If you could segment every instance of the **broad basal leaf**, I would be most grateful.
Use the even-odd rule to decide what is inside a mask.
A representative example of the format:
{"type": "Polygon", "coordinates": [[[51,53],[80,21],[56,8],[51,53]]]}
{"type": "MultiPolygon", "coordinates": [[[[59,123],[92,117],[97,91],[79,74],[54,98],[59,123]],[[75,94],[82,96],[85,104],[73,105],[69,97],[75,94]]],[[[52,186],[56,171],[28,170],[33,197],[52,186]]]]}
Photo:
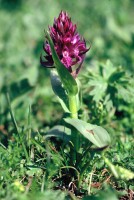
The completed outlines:
{"type": "Polygon", "coordinates": [[[70,140],[71,130],[70,129],[65,127],[66,126],[58,125],[56,126],[55,126],[47,132],[47,136],[46,134],[45,139],[52,137],[56,137],[61,139],[66,142],[69,142],[70,140]]]}
{"type": "Polygon", "coordinates": [[[99,126],[90,124],[81,120],[77,119],[74,119],[68,118],[63,120],[67,121],[66,122],[70,124],[74,127],[85,137],[95,145],[100,148],[104,147],[108,145],[109,145],[110,141],[110,137],[107,131],[103,128],[99,126]]]}

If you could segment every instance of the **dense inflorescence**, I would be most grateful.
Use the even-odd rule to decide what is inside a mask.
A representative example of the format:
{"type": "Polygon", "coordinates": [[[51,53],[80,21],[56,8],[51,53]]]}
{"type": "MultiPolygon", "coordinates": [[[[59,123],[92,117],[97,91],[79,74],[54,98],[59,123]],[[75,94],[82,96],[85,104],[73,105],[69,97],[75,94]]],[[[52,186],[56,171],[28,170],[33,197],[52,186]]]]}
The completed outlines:
{"type": "MultiPolygon", "coordinates": [[[[59,58],[64,65],[69,71],[72,75],[76,76],[80,70],[81,67],[85,57],[85,53],[89,50],[86,46],[85,40],[81,37],[77,31],[77,27],[76,24],[73,24],[67,13],[68,12],[64,12],[62,10],[57,19],[55,17],[54,22],[52,27],[49,27],[49,33],[54,44],[55,49],[59,57],[59,58]],[[73,68],[73,66],[76,66],[76,65],[78,66],[73,68]]],[[[45,61],[41,56],[41,62],[42,66],[49,67],[54,67],[54,64],[51,52],[51,49],[49,44],[48,41],[45,41],[43,46],[45,53],[45,57],[44,55],[45,61]]]]}

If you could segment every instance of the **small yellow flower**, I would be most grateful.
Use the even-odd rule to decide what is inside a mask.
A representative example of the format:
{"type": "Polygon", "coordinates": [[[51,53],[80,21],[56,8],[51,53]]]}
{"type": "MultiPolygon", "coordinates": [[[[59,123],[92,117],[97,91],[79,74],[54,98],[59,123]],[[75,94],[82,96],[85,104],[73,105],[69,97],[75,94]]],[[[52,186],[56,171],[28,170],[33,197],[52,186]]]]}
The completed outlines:
{"type": "Polygon", "coordinates": [[[22,192],[26,190],[25,189],[23,185],[17,180],[12,184],[16,187],[16,188],[22,192]]]}

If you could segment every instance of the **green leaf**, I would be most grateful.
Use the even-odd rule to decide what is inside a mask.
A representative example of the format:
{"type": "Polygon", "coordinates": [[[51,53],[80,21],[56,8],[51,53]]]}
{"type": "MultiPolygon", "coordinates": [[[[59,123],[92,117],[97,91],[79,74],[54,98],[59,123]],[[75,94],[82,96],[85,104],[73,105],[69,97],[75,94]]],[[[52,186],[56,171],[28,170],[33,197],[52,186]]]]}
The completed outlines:
{"type": "MultiPolygon", "coordinates": [[[[57,74],[56,70],[51,70],[51,82],[52,88],[54,92],[57,96],[61,104],[61,105],[65,112],[66,112],[70,113],[69,106],[69,101],[68,96],[65,89],[64,88],[62,83],[60,79],[59,78],[58,74],[57,74]]],[[[77,108],[77,112],[80,109],[81,105],[82,97],[80,96],[82,96],[80,87],[80,83],[78,79],[76,79],[79,91],[78,92],[76,95],[76,100],[77,108]]]]}
{"type": "Polygon", "coordinates": [[[61,139],[66,142],[69,142],[70,140],[71,130],[70,129],[65,127],[66,126],[57,125],[55,126],[47,132],[47,136],[46,134],[45,139],[52,137],[56,137],[61,139]]]}
{"type": "Polygon", "coordinates": [[[115,68],[113,64],[110,60],[107,60],[105,64],[101,63],[100,69],[101,71],[101,76],[106,80],[108,80],[111,75],[115,70],[115,68]]]}
{"type": "Polygon", "coordinates": [[[19,82],[15,82],[10,85],[11,86],[6,86],[2,88],[2,92],[7,93],[8,91],[11,101],[12,101],[21,96],[30,91],[34,88],[31,84],[30,86],[29,80],[25,78],[25,79],[20,80],[19,82]]]}
{"type": "Polygon", "coordinates": [[[70,112],[69,109],[69,104],[68,97],[66,91],[63,86],[56,71],[54,70],[52,70],[51,73],[51,82],[52,88],[54,92],[58,97],[61,104],[65,112],[70,112]]]}
{"type": "Polygon", "coordinates": [[[76,80],[78,88],[78,92],[76,96],[77,110],[77,111],[81,108],[82,102],[82,95],[81,84],[79,80],[79,79],[76,78],[76,80]]]}
{"type": "Polygon", "coordinates": [[[104,147],[108,145],[109,145],[110,141],[110,137],[107,131],[103,128],[99,126],[90,124],[81,120],[77,119],[74,119],[68,118],[63,120],[65,120],[65,121],[73,126],[85,137],[95,145],[100,148],[104,147]]]}
{"type": "Polygon", "coordinates": [[[109,160],[109,159],[103,156],[103,158],[105,162],[108,166],[115,177],[117,179],[129,180],[134,179],[134,173],[122,167],[117,165],[113,165],[109,160]]]}
{"type": "Polygon", "coordinates": [[[90,95],[94,96],[93,97],[93,100],[97,102],[99,102],[102,98],[102,96],[105,92],[107,88],[107,84],[104,80],[100,78],[100,79],[95,80],[91,80],[89,84],[91,84],[89,85],[93,87],[93,88],[90,93],[90,95]]]}
{"type": "Polygon", "coordinates": [[[119,80],[120,79],[125,76],[125,71],[117,71],[117,70],[113,72],[109,78],[108,81],[110,83],[118,82],[119,80]]]}
{"type": "Polygon", "coordinates": [[[63,83],[64,86],[69,95],[76,95],[78,92],[78,88],[77,84],[75,80],[66,68],[60,61],[54,47],[53,42],[49,34],[46,31],[46,37],[49,42],[51,48],[52,56],[54,61],[54,65],[56,68],[62,83],[63,83]]]}

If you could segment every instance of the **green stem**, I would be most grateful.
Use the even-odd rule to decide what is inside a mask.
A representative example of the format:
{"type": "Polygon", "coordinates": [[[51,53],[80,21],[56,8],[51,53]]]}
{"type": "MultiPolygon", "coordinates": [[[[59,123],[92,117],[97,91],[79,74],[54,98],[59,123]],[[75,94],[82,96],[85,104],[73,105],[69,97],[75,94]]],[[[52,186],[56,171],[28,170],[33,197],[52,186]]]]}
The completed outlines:
{"type": "Polygon", "coordinates": [[[30,159],[25,145],[23,141],[22,135],[24,135],[24,128],[22,128],[21,135],[19,131],[18,132],[20,140],[21,143],[24,151],[27,162],[28,164],[30,161],[30,159]]]}
{"type": "Polygon", "coordinates": [[[71,118],[76,118],[77,120],[78,116],[77,111],[77,107],[76,96],[69,96],[69,108],[71,113],[70,114],[71,118]]]}
{"type": "Polygon", "coordinates": [[[3,149],[6,150],[8,149],[0,142],[0,147],[1,145],[3,149]]]}
{"type": "MultiPolygon", "coordinates": [[[[79,135],[76,129],[72,127],[72,141],[74,145],[74,150],[73,148],[71,154],[73,163],[77,163],[77,159],[78,155],[77,153],[79,150],[79,145],[80,147],[79,142],[80,144],[79,139],[79,135]]],[[[78,118],[77,107],[77,105],[76,96],[69,96],[69,105],[70,113],[70,117],[76,119],[78,118]]]]}
{"type": "MultiPolygon", "coordinates": [[[[15,130],[18,135],[23,148],[27,162],[31,162],[30,161],[27,150],[26,149],[25,145],[22,138],[18,127],[17,124],[16,120],[13,113],[11,105],[10,100],[9,94],[7,92],[6,96],[9,108],[9,110],[11,117],[15,130]]],[[[23,133],[23,130],[22,131],[23,133]]]]}
{"type": "Polygon", "coordinates": [[[28,148],[29,154],[30,156],[30,152],[31,140],[31,106],[29,105],[28,119],[28,132],[27,139],[28,143],[27,141],[28,144],[28,148]]]}

